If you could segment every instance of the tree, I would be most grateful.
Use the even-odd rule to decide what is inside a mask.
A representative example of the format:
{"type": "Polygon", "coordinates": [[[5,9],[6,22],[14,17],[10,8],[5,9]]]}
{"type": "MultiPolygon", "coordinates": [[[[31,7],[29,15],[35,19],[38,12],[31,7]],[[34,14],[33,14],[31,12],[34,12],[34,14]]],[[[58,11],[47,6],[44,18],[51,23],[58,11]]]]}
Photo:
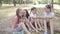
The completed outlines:
{"type": "Polygon", "coordinates": [[[2,6],[2,0],[0,0],[0,6],[2,6]]]}
{"type": "Polygon", "coordinates": [[[53,0],[51,0],[52,7],[53,9],[53,0]]]}
{"type": "Polygon", "coordinates": [[[60,4],[60,0],[58,0],[59,6],[60,4]]]}
{"type": "Polygon", "coordinates": [[[13,0],[14,6],[16,6],[16,2],[17,1],[13,0]]]}
{"type": "Polygon", "coordinates": [[[10,0],[8,0],[8,4],[10,4],[10,0]]]}
{"type": "Polygon", "coordinates": [[[33,4],[36,5],[36,0],[33,0],[33,4]]]}
{"type": "Polygon", "coordinates": [[[8,4],[8,0],[3,0],[1,1],[5,4],[8,4]]]}

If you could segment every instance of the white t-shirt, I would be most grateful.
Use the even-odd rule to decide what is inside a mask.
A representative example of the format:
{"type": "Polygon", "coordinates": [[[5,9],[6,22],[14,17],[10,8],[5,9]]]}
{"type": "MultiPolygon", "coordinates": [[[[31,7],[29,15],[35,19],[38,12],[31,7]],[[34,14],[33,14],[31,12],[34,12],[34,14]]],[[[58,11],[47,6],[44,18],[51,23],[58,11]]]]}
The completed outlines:
{"type": "MultiPolygon", "coordinates": [[[[52,17],[54,16],[54,12],[49,12],[51,13],[44,12],[44,16],[47,17],[51,16],[49,17],[53,16],[52,17]]],[[[47,22],[49,19],[46,19],[47,22]]]]}
{"type": "Polygon", "coordinates": [[[35,22],[35,20],[33,19],[35,16],[36,18],[36,14],[31,13],[30,15],[30,19],[31,22],[35,22]],[[31,17],[34,17],[32,19],[31,17]]]}
{"type": "Polygon", "coordinates": [[[36,14],[33,14],[31,11],[30,17],[36,17],[36,14]]]}
{"type": "Polygon", "coordinates": [[[51,12],[49,14],[45,12],[44,11],[44,15],[45,17],[54,16],[54,14],[55,13],[51,12]]]}

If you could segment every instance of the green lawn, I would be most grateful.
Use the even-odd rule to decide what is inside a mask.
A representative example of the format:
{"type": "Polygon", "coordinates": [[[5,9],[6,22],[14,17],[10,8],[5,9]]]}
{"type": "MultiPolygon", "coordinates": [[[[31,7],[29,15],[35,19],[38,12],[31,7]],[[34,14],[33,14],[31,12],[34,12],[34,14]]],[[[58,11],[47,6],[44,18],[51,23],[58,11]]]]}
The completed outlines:
{"type": "MultiPolygon", "coordinates": [[[[11,27],[12,21],[11,23],[12,19],[12,18],[15,14],[16,8],[17,8],[19,7],[15,7],[11,6],[12,7],[1,7],[0,10],[0,29],[0,34],[12,34],[11,27]],[[1,31],[1,30],[5,30],[3,31],[1,31]]],[[[56,10],[55,8],[54,13],[55,11],[55,16],[59,17],[54,21],[54,29],[56,30],[55,33],[56,34],[60,34],[60,10],[56,10]],[[58,30],[58,31],[57,32],[57,30],[58,30]]],[[[38,9],[38,14],[42,14],[44,10],[41,8],[38,9]]]]}

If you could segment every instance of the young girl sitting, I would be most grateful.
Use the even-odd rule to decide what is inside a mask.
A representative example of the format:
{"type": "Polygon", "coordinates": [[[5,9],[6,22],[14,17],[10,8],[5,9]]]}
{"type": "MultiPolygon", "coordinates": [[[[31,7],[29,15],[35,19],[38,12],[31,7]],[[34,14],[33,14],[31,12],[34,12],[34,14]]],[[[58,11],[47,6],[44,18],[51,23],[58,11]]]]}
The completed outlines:
{"type": "Polygon", "coordinates": [[[37,32],[38,32],[37,27],[38,27],[37,24],[36,20],[33,18],[37,18],[37,16],[36,11],[37,11],[35,7],[31,8],[30,18],[29,16],[30,20],[30,24],[33,29],[37,32]]]}
{"type": "MultiPolygon", "coordinates": [[[[51,18],[51,20],[54,16],[54,12],[51,11],[51,5],[46,5],[44,14],[44,18],[45,16],[46,18],[47,27],[50,28],[50,20],[47,18],[51,18]]],[[[44,34],[48,34],[46,31],[44,34]]]]}
{"type": "Polygon", "coordinates": [[[18,8],[16,11],[16,15],[17,16],[13,17],[12,24],[13,34],[24,34],[24,30],[27,34],[31,34],[27,29],[25,25],[25,23],[28,23],[28,19],[26,18],[29,16],[26,16],[27,14],[25,10],[21,9],[18,8]]]}
{"type": "Polygon", "coordinates": [[[30,20],[34,27],[35,27],[35,24],[33,19],[32,18],[36,17],[36,8],[34,7],[32,8],[31,9],[30,17],[31,19],[30,20]]]}

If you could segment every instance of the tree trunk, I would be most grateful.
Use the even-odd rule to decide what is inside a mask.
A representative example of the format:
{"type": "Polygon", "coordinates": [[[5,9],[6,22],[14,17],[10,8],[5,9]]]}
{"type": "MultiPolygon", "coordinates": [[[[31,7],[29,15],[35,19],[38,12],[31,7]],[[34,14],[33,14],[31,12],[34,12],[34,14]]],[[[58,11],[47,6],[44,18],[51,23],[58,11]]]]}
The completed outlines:
{"type": "Polygon", "coordinates": [[[2,6],[2,0],[0,0],[0,6],[2,6]]]}
{"type": "Polygon", "coordinates": [[[8,4],[10,5],[10,0],[8,0],[8,4]]]}
{"type": "Polygon", "coordinates": [[[51,0],[51,3],[53,9],[53,0],[51,0]]]}
{"type": "Polygon", "coordinates": [[[19,0],[19,4],[20,4],[20,0],[19,0]]]}
{"type": "Polygon", "coordinates": [[[14,6],[16,6],[16,2],[17,1],[13,0],[14,6]]]}
{"type": "Polygon", "coordinates": [[[23,2],[23,0],[19,0],[19,4],[22,4],[23,2]]]}

